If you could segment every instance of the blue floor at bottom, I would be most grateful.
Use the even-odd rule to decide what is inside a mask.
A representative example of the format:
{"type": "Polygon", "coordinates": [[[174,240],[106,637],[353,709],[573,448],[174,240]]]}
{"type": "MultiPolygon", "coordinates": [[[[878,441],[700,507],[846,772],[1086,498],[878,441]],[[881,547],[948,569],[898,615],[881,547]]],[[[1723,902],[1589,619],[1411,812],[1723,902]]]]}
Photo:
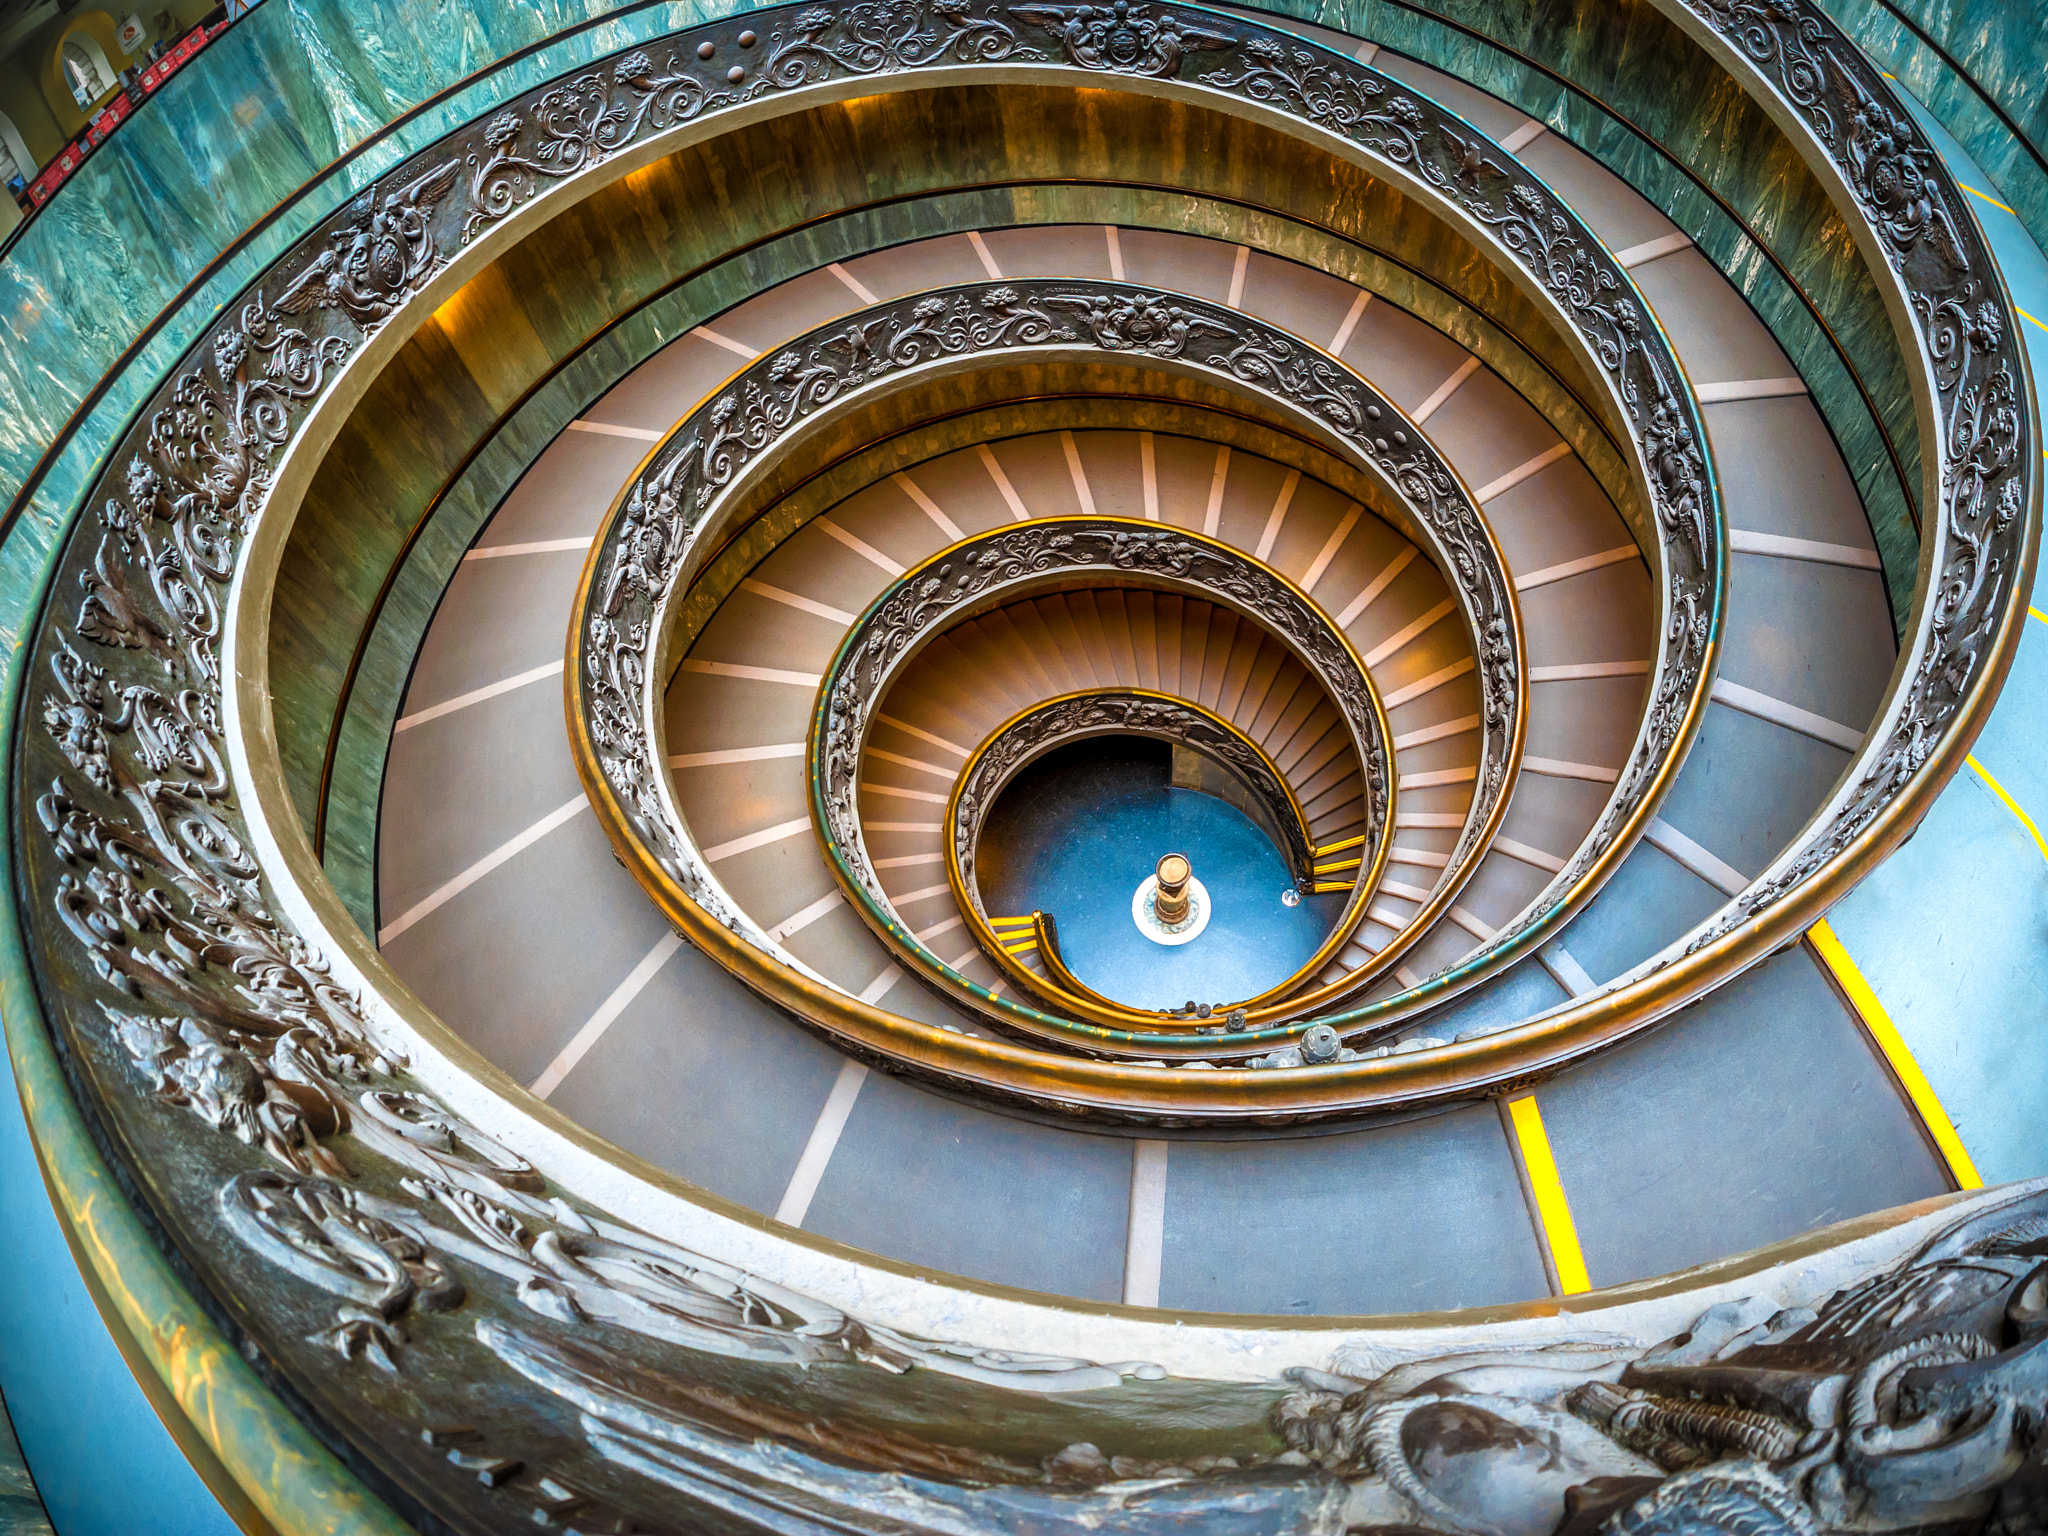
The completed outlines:
{"type": "Polygon", "coordinates": [[[1015,915],[1042,909],[1056,918],[1063,957],[1078,979],[1117,1001],[1146,1009],[1241,1000],[1282,981],[1312,957],[1341,907],[1341,896],[1307,897],[1291,908],[1281,898],[1293,885],[1286,863],[1265,833],[1233,805],[1199,791],[1171,788],[1169,754],[1165,745],[1128,738],[1100,738],[1057,751],[1025,770],[1000,796],[985,826],[977,862],[983,897],[990,914],[1015,915]],[[1159,944],[1141,934],[1130,911],[1136,889],[1168,851],[1186,854],[1213,902],[1210,922],[1195,939],[1178,947],[1159,944]]]}

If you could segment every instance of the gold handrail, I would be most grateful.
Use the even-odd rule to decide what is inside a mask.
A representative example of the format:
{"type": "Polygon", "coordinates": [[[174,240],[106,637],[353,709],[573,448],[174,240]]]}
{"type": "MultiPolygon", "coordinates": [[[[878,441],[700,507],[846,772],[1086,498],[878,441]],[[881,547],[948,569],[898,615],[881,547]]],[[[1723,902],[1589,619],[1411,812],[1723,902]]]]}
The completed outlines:
{"type": "MultiPolygon", "coordinates": [[[[968,880],[962,861],[961,801],[978,767],[999,742],[1032,716],[1084,699],[1109,695],[1163,702],[1198,716],[1233,737],[1258,758],[1284,792],[1304,847],[1313,848],[1307,817],[1294,790],[1273,759],[1251,737],[1213,711],[1177,696],[1142,688],[1104,687],[1077,690],[1032,704],[1006,718],[975,747],[956,775],[942,825],[948,883],[968,928],[989,957],[1010,979],[1050,1003],[1097,1022],[1132,1029],[1158,1029],[1161,1012],[1118,1003],[1075,979],[1060,955],[1051,916],[1038,912],[1035,940],[1047,969],[1043,976],[1022,965],[998,925],[1030,920],[987,918],[975,883],[968,880]]],[[[1052,739],[1016,762],[1000,782],[989,788],[983,816],[1003,786],[1044,752],[1077,738],[1070,735],[1052,739]]],[[[1391,839],[1393,801],[1391,770],[1387,821],[1380,837],[1376,870],[1383,868],[1391,839]]],[[[1310,974],[1341,939],[1331,937],[1288,981],[1310,974]]],[[[1363,900],[1339,916],[1352,918],[1348,933],[1363,913],[1363,900]]],[[[1141,728],[1127,725],[1112,728],[1127,733],[1146,734],[1141,728]]]]}

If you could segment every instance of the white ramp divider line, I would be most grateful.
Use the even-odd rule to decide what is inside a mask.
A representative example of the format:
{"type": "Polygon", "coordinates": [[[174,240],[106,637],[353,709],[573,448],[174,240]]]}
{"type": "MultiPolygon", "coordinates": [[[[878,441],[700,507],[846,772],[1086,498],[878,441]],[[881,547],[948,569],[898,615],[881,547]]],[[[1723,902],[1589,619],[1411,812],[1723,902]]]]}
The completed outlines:
{"type": "Polygon", "coordinates": [[[1648,675],[1652,664],[1648,660],[1565,664],[1529,668],[1528,675],[1530,682],[1547,682],[1598,679],[1648,675]]]}
{"type": "Polygon", "coordinates": [[[1452,922],[1473,936],[1483,941],[1490,941],[1497,936],[1498,931],[1468,910],[1458,905],[1452,905],[1446,914],[1452,922]]]}
{"type": "Polygon", "coordinates": [[[1226,303],[1233,308],[1241,308],[1250,254],[1249,246],[1239,245],[1236,249],[1231,280],[1226,303]]]}
{"type": "Polygon", "coordinates": [[[1427,901],[1433,893],[1431,889],[1388,879],[1382,879],[1379,889],[1384,892],[1419,905],[1427,901]]]}
{"type": "Polygon", "coordinates": [[[1369,291],[1361,289],[1358,293],[1336,332],[1332,336],[1328,349],[1333,355],[1341,353],[1350,340],[1372,297],[1369,291]]]}
{"type": "Polygon", "coordinates": [[[851,292],[865,304],[874,305],[880,302],[877,295],[837,261],[827,264],[827,270],[851,292]]]}
{"type": "Polygon", "coordinates": [[[1860,749],[1864,734],[1824,717],[1725,679],[1717,678],[1711,689],[1712,700],[1851,752],[1860,749]]]}
{"type": "Polygon", "coordinates": [[[892,798],[898,798],[939,805],[947,804],[948,796],[938,793],[893,787],[862,780],[859,787],[864,792],[892,798]]]}
{"type": "Polygon", "coordinates": [[[587,808],[588,800],[580,794],[576,798],[555,810],[476,862],[418,902],[380,930],[377,937],[379,945],[385,945],[446,903],[587,808]]]}
{"type": "Polygon", "coordinates": [[[1083,516],[1093,517],[1097,515],[1094,499],[1078,451],[1078,447],[1071,430],[1061,430],[1060,439],[1072,481],[1083,516]]]}
{"type": "Polygon", "coordinates": [[[815,525],[835,540],[894,577],[904,575],[905,567],[849,531],[828,515],[821,515],[813,520],[815,525]]]}
{"type": "Polygon", "coordinates": [[[1356,52],[1354,56],[1357,61],[1370,67],[1373,63],[1379,50],[1379,45],[1369,42],[1362,45],[1356,52]]]}
{"type": "Polygon", "coordinates": [[[1576,959],[1560,943],[1554,942],[1538,951],[1537,959],[1543,967],[1571,997],[1585,996],[1597,990],[1597,985],[1576,959]]]}
{"type": "Polygon", "coordinates": [[[957,542],[964,537],[963,532],[943,510],[905,473],[899,472],[892,476],[892,480],[914,504],[918,506],[950,540],[957,542]]]}
{"type": "Polygon", "coordinates": [[[1407,646],[1436,624],[1453,612],[1456,606],[1455,599],[1446,598],[1388,638],[1364,657],[1367,668],[1376,667],[1407,646]]]}
{"type": "Polygon", "coordinates": [[[951,889],[950,883],[944,883],[888,897],[892,904],[899,907],[949,893],[951,889]]]}
{"type": "Polygon", "coordinates": [[[1215,537],[1220,526],[1221,509],[1227,481],[1231,450],[1227,445],[1218,449],[1202,531],[1206,536],[1215,537]]]}
{"type": "Polygon", "coordinates": [[[1674,254],[1691,246],[1693,242],[1689,236],[1679,231],[1625,248],[1614,253],[1616,263],[1625,270],[1630,270],[1667,255],[1674,254]]]}
{"type": "Polygon", "coordinates": [[[1727,403],[1751,400],[1806,395],[1807,389],[1803,379],[1793,378],[1756,379],[1696,385],[1695,394],[1699,404],[1727,403]]]}
{"type": "Polygon", "coordinates": [[[1119,282],[1125,281],[1125,271],[1118,228],[1113,225],[1105,225],[1104,228],[1109,265],[1112,279],[1119,282]]]}
{"type": "Polygon", "coordinates": [[[1474,670],[1474,660],[1469,656],[1383,697],[1383,705],[1390,710],[1412,701],[1474,670]]]}
{"type": "Polygon", "coordinates": [[[1290,469],[1284,479],[1255,552],[1255,558],[1261,561],[1267,560],[1284,522],[1301,479],[1301,472],[1297,469],[1290,469]]]}
{"type": "Polygon", "coordinates": [[[1389,861],[1418,866],[1442,869],[1448,867],[1449,854],[1395,845],[1389,851],[1389,861]]]}
{"type": "Polygon", "coordinates": [[[742,590],[806,613],[833,621],[849,627],[856,618],[853,614],[751,578],[745,578],[738,584],[742,590]]]}
{"type": "Polygon", "coordinates": [[[1727,896],[1736,896],[1749,885],[1748,878],[1662,818],[1653,817],[1644,835],[1646,840],[1727,896]]]}
{"type": "Polygon", "coordinates": [[[1474,502],[1483,505],[1513,489],[1551,465],[1571,456],[1572,449],[1569,443],[1561,441],[1474,491],[1474,502]]]}
{"type": "Polygon", "coordinates": [[[394,731],[404,731],[431,720],[440,718],[476,704],[562,673],[566,662],[559,660],[468,692],[435,705],[426,707],[400,718],[394,725],[394,731]]]}
{"type": "Polygon", "coordinates": [[[530,1091],[544,1102],[676,952],[680,949],[682,940],[671,930],[665,933],[574,1035],[531,1085],[530,1091]]]}
{"type": "Polygon", "coordinates": [[[1169,1143],[1162,1140],[1134,1139],[1122,1298],[1124,1305],[1158,1307],[1162,1269],[1169,1143]]]}
{"type": "Polygon", "coordinates": [[[714,863],[807,832],[812,826],[809,816],[787,821],[701,850],[701,857],[708,863],[714,863]]]}
{"type": "Polygon", "coordinates": [[[1336,622],[1339,629],[1347,629],[1386,589],[1417,556],[1416,546],[1409,544],[1352,601],[1337,617],[1336,622]]]}
{"type": "Polygon", "coordinates": [[[979,231],[969,231],[968,238],[986,275],[991,279],[1002,280],[1005,275],[999,267],[979,231]]]}
{"type": "Polygon", "coordinates": [[[974,963],[987,958],[983,951],[976,945],[951,961],[945,962],[948,968],[957,972],[963,972],[974,963]]]}
{"type": "Polygon", "coordinates": [[[1413,989],[1421,985],[1423,978],[1408,965],[1403,964],[1396,967],[1394,973],[1396,979],[1404,988],[1413,989]]]}
{"type": "Polygon", "coordinates": [[[1457,719],[1396,736],[1392,743],[1394,749],[1398,752],[1478,729],[1481,723],[1481,716],[1469,715],[1457,719]]]}
{"type": "MultiPolygon", "coordinates": [[[[957,914],[924,930],[914,932],[912,937],[920,943],[927,943],[931,940],[964,925],[964,919],[957,914]]],[[[969,954],[980,954],[978,948],[969,954]]],[[[958,965],[954,963],[953,968],[958,969],[958,965]]]]}
{"type": "Polygon", "coordinates": [[[933,775],[949,782],[955,778],[953,771],[918,759],[870,747],[866,755],[933,775]]]}
{"type": "Polygon", "coordinates": [[[681,663],[680,671],[754,681],[776,683],[815,688],[821,680],[821,674],[758,667],[741,664],[705,661],[689,658],[681,663]]]}
{"type": "Polygon", "coordinates": [[[661,440],[665,434],[659,431],[599,422],[580,418],[569,423],[569,430],[651,442],[661,440]]]}
{"type": "Polygon", "coordinates": [[[1464,826],[1465,816],[1460,813],[1446,813],[1402,811],[1396,813],[1395,824],[1397,829],[1456,829],[1464,826]]]}
{"type": "Polygon", "coordinates": [[[1521,764],[1525,771],[1543,776],[1581,780],[1599,783],[1612,784],[1618,782],[1618,769],[1545,758],[1525,754],[1521,764]]]}
{"type": "Polygon", "coordinates": [[[1509,154],[1518,154],[1547,131],[1547,125],[1532,117],[1499,141],[1501,148],[1509,154]]]}
{"type": "Polygon", "coordinates": [[[1144,514],[1145,519],[1156,522],[1160,520],[1155,443],[1155,435],[1150,431],[1141,431],[1139,435],[1144,514]]]}
{"type": "Polygon", "coordinates": [[[1501,852],[1520,861],[1553,874],[1561,872],[1565,866],[1564,860],[1534,847],[1503,836],[1496,836],[1493,846],[1501,852]]]}
{"type": "Polygon", "coordinates": [[[863,824],[865,830],[876,832],[898,832],[907,833],[938,832],[942,830],[941,823],[868,821],[863,824]]]}
{"type": "Polygon", "coordinates": [[[869,1006],[877,1005],[904,974],[899,967],[891,963],[869,983],[858,996],[858,1001],[869,1006]]]}
{"type": "Polygon", "coordinates": [[[1351,502],[1344,516],[1329,537],[1302,578],[1300,585],[1305,592],[1311,592],[1343,545],[1362,515],[1363,509],[1359,502],[1351,502]]]}
{"type": "MultiPolygon", "coordinates": [[[[814,1126],[774,1214],[774,1220],[800,1228],[868,1074],[868,1068],[851,1060],[844,1062],[814,1126]]],[[[891,984],[898,973],[893,966],[884,975],[891,984]]]]}
{"type": "Polygon", "coordinates": [[[1009,509],[1014,521],[1029,521],[1030,514],[1004,470],[986,443],[976,445],[976,452],[1009,509]]]}
{"type": "Polygon", "coordinates": [[[1398,779],[1398,788],[1403,791],[1476,782],[1476,766],[1424,771],[1412,774],[1401,774],[1398,779]]]}
{"type": "Polygon", "coordinates": [[[497,558],[577,551],[587,551],[593,541],[592,536],[585,536],[471,548],[463,557],[464,562],[497,558]]]}
{"type": "Polygon", "coordinates": [[[1476,355],[1471,355],[1413,412],[1412,421],[1419,426],[1423,424],[1440,409],[1479,368],[1481,362],[1476,355]]]}
{"type": "Polygon", "coordinates": [[[942,863],[946,857],[943,851],[876,859],[872,866],[877,870],[905,868],[937,864],[942,863]]]}
{"type": "Polygon", "coordinates": [[[776,759],[799,758],[805,755],[806,745],[803,741],[759,746],[715,750],[671,755],[668,760],[671,768],[692,768],[718,766],[776,759]]]}
{"type": "Polygon", "coordinates": [[[896,717],[878,712],[875,718],[880,723],[885,724],[910,736],[954,754],[964,760],[971,755],[969,750],[896,717]]]}
{"type": "Polygon", "coordinates": [[[834,890],[814,901],[766,931],[766,937],[772,942],[778,943],[800,932],[841,904],[844,899],[840,891],[834,890]]]}
{"type": "Polygon", "coordinates": [[[750,360],[760,357],[760,352],[740,342],[700,325],[693,328],[690,333],[727,351],[750,360]]]}
{"type": "Polygon", "coordinates": [[[1631,544],[1534,571],[1515,579],[1515,587],[1518,593],[1531,590],[1616,564],[1641,558],[1639,549],[1631,544]]]}
{"type": "Polygon", "coordinates": [[[1882,569],[1881,559],[1874,550],[1751,531],[1730,529],[1729,534],[1730,551],[1876,571],[1882,569]]]}
{"type": "Polygon", "coordinates": [[[1374,905],[1369,907],[1367,915],[1373,921],[1388,929],[1392,933],[1397,933],[1407,926],[1409,918],[1389,907],[1382,905],[1374,905]]]}

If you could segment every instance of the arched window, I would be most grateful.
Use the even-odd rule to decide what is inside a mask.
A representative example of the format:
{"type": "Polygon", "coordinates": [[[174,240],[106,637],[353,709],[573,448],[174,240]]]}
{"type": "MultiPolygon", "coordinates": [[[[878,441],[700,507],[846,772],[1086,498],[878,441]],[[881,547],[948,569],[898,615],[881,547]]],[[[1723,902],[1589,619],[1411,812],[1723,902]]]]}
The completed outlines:
{"type": "Polygon", "coordinates": [[[61,50],[60,64],[66,80],[79,107],[88,110],[115,86],[114,72],[99,44],[88,35],[76,33],[64,40],[61,50]]]}

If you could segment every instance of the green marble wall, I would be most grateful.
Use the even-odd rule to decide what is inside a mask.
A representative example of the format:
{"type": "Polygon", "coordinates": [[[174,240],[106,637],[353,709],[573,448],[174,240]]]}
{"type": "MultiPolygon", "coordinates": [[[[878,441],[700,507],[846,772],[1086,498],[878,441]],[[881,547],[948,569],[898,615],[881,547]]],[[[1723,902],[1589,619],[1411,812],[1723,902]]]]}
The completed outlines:
{"type": "Polygon", "coordinates": [[[0,262],[0,505],[35,497],[46,511],[67,515],[146,396],[198,336],[284,249],[418,147],[541,82],[642,39],[748,7],[720,0],[443,0],[430,7],[399,0],[273,0],[248,16],[152,97],[10,241],[0,262]],[[75,424],[75,436],[39,477],[34,471],[44,452],[75,424]],[[96,387],[117,368],[111,388],[80,415],[96,387]]]}
{"type": "Polygon", "coordinates": [[[1832,19],[1874,59],[1892,72],[1962,144],[1995,184],[1988,191],[2012,208],[2038,244],[2048,249],[2048,17],[2034,0],[1819,0],[1832,19]]]}
{"type": "Polygon", "coordinates": [[[1136,124],[1061,123],[1061,114],[1099,118],[1104,106],[1064,91],[929,92],[834,108],[681,153],[565,214],[446,305],[360,404],[311,486],[281,576],[273,622],[273,675],[279,740],[295,806],[318,840],[329,874],[357,919],[370,924],[377,788],[400,689],[431,608],[476,528],[527,463],[590,399],[654,349],[773,282],[871,248],[967,228],[1043,222],[1114,222],[1240,239],[1371,286],[1486,356],[1569,437],[1625,510],[1634,496],[1595,392],[1541,313],[1440,222],[1361,173],[1309,175],[1313,153],[1239,121],[1176,110],[1142,131],[1136,124]],[[401,557],[407,562],[353,681],[338,734],[333,726],[349,667],[387,576],[401,557]],[[1224,199],[1245,189],[1248,167],[1274,167],[1268,197],[1302,218],[1250,210],[1224,199]],[[1142,181],[1162,162],[1210,197],[1102,185],[1119,171],[1142,181]],[[922,145],[878,169],[867,142],[922,145]],[[695,262],[786,229],[731,260],[700,270],[695,262]],[[337,736],[324,821],[318,817],[330,734],[337,736]],[[981,187],[905,200],[906,193],[950,183],[981,187]],[[856,212],[821,220],[821,210],[852,205],[856,212]],[[878,182],[898,195],[873,205],[878,182]]]}
{"type": "Polygon", "coordinates": [[[1647,0],[1268,0],[1265,9],[1368,38],[1509,100],[1606,165],[1669,215],[1733,281],[1793,360],[1838,441],[1871,517],[1897,622],[1909,615],[1917,563],[1921,454],[1907,371],[1877,289],[1846,226],[1789,142],[1745,93],[1647,0]],[[1761,240],[1791,274],[1796,291],[1757,247],[1761,240]],[[1817,322],[1797,291],[1808,295],[1828,328],[1817,322]]]}

